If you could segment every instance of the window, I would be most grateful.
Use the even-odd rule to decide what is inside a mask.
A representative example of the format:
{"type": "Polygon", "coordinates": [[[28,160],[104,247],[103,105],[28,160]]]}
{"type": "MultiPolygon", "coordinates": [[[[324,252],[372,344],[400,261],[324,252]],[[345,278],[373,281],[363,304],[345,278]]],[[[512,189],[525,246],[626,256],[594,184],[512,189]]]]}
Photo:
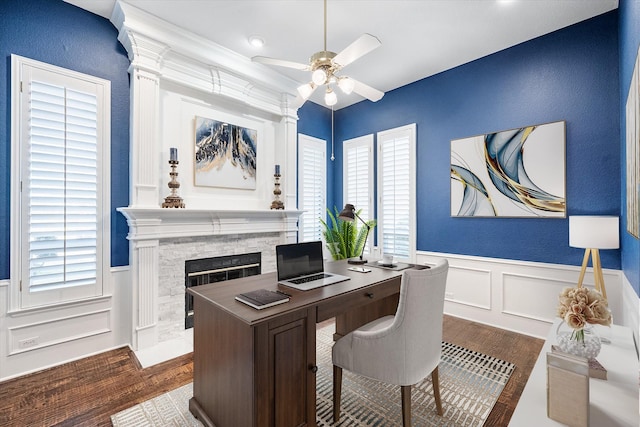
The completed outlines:
{"type": "Polygon", "coordinates": [[[298,240],[301,242],[322,240],[322,225],[319,218],[326,219],[326,141],[304,135],[298,134],[298,209],[305,211],[300,218],[298,240]]]}
{"type": "Polygon", "coordinates": [[[12,60],[13,119],[12,140],[12,249],[16,256],[12,256],[12,282],[17,284],[18,298],[11,301],[14,308],[26,308],[49,305],[103,295],[102,268],[108,268],[109,219],[108,184],[110,133],[110,82],[13,55],[12,60]]]}
{"type": "Polygon", "coordinates": [[[398,259],[408,261],[415,261],[415,238],[416,234],[415,217],[415,151],[416,129],[415,124],[401,127],[377,133],[378,158],[378,243],[384,254],[392,254],[398,259]]]}
{"type": "MultiPolygon", "coordinates": [[[[373,176],[373,134],[360,137],[344,141],[343,146],[343,202],[353,204],[357,211],[361,211],[359,215],[365,221],[374,219],[373,200],[373,189],[374,185],[373,176]]],[[[369,253],[373,245],[373,234],[368,238],[365,253],[369,253]]],[[[363,226],[361,222],[356,219],[359,227],[363,226]]]]}

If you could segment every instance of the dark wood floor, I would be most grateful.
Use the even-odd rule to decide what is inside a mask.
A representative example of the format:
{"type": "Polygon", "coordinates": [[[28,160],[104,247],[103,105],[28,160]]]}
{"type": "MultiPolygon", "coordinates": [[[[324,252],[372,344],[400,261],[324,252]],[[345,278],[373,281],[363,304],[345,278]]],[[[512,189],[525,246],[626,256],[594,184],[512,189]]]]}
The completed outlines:
{"type": "MultiPolygon", "coordinates": [[[[121,348],[43,371],[0,383],[0,426],[111,426],[110,415],[192,381],[193,369],[191,354],[142,370],[129,348],[121,348]]],[[[544,341],[445,315],[443,340],[514,363],[517,367],[484,426],[506,426],[512,414],[544,341]]]]}

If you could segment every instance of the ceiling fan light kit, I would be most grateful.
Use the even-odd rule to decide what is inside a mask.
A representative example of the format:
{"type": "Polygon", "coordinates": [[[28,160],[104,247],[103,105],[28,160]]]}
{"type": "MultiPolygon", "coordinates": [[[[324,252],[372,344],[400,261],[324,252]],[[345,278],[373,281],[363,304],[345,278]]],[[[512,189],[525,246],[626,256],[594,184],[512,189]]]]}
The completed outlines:
{"type": "Polygon", "coordinates": [[[333,90],[329,87],[328,86],[326,91],[325,98],[325,102],[328,106],[332,106],[336,104],[337,102],[337,96],[333,90]]]}
{"type": "Polygon", "coordinates": [[[354,88],[355,85],[353,80],[346,76],[344,77],[340,77],[338,80],[338,85],[343,92],[347,95],[351,94],[353,92],[354,88]]]}
{"type": "Polygon", "coordinates": [[[326,83],[327,81],[327,73],[324,69],[320,68],[313,71],[312,76],[312,82],[317,85],[322,85],[326,83]]]}
{"type": "Polygon", "coordinates": [[[331,85],[337,84],[343,93],[348,95],[354,92],[374,102],[384,97],[384,92],[378,90],[347,76],[336,75],[341,69],[380,46],[381,42],[376,37],[366,33],[337,54],[326,49],[327,30],[327,0],[324,0],[324,49],[313,54],[310,58],[308,65],[266,57],[258,56],[252,57],[253,61],[269,65],[274,65],[307,71],[311,71],[311,82],[300,86],[296,89],[305,102],[311,96],[317,87],[326,85],[324,100],[326,105],[331,106],[337,104],[337,96],[331,85]]]}
{"type": "Polygon", "coordinates": [[[305,101],[312,95],[315,90],[317,86],[312,82],[304,84],[298,87],[297,90],[299,94],[305,101]]]}

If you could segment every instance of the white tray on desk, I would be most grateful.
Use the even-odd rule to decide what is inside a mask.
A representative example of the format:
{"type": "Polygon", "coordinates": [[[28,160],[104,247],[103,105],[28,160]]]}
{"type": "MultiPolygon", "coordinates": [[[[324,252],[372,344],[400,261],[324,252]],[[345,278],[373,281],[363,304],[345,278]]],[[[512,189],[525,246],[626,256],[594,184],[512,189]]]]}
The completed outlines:
{"type": "MultiPolygon", "coordinates": [[[[597,332],[603,338],[609,339],[611,343],[603,342],[601,351],[597,359],[607,370],[607,380],[590,378],[590,427],[636,427],[640,426],[638,377],[639,371],[639,364],[630,328],[613,325],[610,328],[597,326],[597,332]]],[[[510,421],[509,426],[517,427],[560,426],[564,425],[547,418],[546,365],[546,353],[551,351],[551,345],[556,344],[556,329],[561,319],[556,319],[552,327],[510,421]]]]}

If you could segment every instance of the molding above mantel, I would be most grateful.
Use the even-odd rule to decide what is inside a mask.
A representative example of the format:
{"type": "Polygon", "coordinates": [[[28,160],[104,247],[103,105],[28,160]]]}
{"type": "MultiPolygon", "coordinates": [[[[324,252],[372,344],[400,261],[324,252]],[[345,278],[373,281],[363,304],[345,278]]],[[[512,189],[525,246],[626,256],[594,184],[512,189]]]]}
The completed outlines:
{"type": "Polygon", "coordinates": [[[129,233],[127,238],[131,241],[154,240],[170,238],[241,234],[276,233],[288,233],[297,231],[298,218],[304,212],[297,210],[219,210],[197,209],[148,208],[125,207],[116,209],[126,217],[129,227],[129,233]]]}
{"type": "Polygon", "coordinates": [[[296,89],[299,83],[267,67],[189,31],[176,26],[137,8],[125,2],[117,1],[110,20],[119,32],[118,39],[127,51],[132,69],[152,74],[161,81],[169,81],[195,90],[208,95],[220,95],[257,109],[281,116],[297,118],[297,110],[302,101],[298,97],[296,89]]]}

